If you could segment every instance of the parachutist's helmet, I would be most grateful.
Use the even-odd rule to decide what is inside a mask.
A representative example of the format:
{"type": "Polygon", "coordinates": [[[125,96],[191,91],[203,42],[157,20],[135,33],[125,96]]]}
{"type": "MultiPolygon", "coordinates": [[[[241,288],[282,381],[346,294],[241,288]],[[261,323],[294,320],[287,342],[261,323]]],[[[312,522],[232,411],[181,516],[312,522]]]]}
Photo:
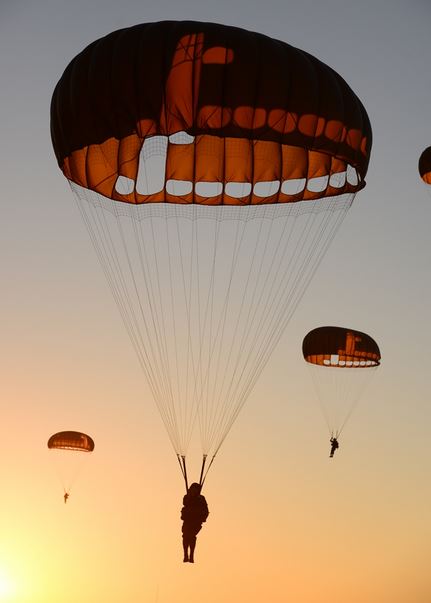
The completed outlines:
{"type": "Polygon", "coordinates": [[[188,493],[194,494],[195,495],[200,494],[202,486],[198,483],[194,482],[189,486],[188,493]]]}

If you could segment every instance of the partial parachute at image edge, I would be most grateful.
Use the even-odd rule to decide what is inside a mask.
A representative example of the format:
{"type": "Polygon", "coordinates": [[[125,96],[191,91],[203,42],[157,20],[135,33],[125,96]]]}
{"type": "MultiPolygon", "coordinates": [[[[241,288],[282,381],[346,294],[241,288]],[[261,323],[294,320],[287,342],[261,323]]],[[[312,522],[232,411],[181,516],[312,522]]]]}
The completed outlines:
{"type": "Polygon", "coordinates": [[[421,178],[427,185],[431,185],[431,146],[428,146],[422,153],[419,159],[418,166],[419,173],[421,178]]]}

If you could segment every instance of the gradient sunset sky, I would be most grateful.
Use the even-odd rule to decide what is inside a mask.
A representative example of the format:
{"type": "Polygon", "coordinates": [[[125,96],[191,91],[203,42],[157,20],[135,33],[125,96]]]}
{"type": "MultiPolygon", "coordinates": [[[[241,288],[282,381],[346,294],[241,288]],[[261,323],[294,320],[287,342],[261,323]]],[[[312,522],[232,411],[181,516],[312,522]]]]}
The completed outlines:
{"type": "Polygon", "coordinates": [[[431,412],[429,364],[431,276],[431,196],[417,175],[417,158],[431,142],[430,107],[431,4],[426,0],[159,0],[151,3],[145,0],[0,0],[0,28],[1,296],[2,334],[0,396],[0,603],[413,603],[431,602],[431,412]],[[107,286],[69,188],[55,161],[49,133],[49,107],[53,89],[69,61],[92,41],[116,29],[139,23],[169,19],[211,21],[252,29],[287,42],[317,56],[343,76],[362,101],[370,117],[374,139],[366,188],[359,194],[272,357],[223,446],[204,487],[211,514],[198,539],[195,565],[182,564],[180,508],[184,488],[175,456],[107,286]],[[371,334],[381,346],[382,364],[346,428],[336,458],[329,462],[328,435],[300,349],[304,334],[319,325],[345,325],[371,334]],[[67,506],[46,442],[52,432],[73,428],[91,434],[97,446],[79,476],[67,506]]]}

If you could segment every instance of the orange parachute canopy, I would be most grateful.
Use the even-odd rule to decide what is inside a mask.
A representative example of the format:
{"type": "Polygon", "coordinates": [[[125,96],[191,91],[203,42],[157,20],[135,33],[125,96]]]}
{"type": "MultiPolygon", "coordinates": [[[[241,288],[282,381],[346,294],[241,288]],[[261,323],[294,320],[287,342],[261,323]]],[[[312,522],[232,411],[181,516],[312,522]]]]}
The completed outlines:
{"type": "Polygon", "coordinates": [[[176,453],[187,485],[186,457],[195,427],[198,423],[202,448],[201,483],[264,367],[358,191],[364,188],[372,141],[371,125],[362,103],[343,78],[318,59],[286,43],[250,31],[212,23],[166,21],[142,24],[116,31],[90,44],[68,64],[54,91],[51,106],[51,135],[57,162],[75,194],[79,208],[176,453]]]}
{"type": "Polygon", "coordinates": [[[49,449],[53,449],[68,450],[90,452],[94,450],[95,445],[93,439],[89,436],[83,433],[74,431],[63,431],[55,434],[50,437],[47,444],[49,449]]]}
{"type": "Polygon", "coordinates": [[[423,151],[419,159],[418,170],[419,168],[419,173],[422,179],[426,184],[431,185],[431,146],[423,151]]]}
{"type": "Polygon", "coordinates": [[[294,202],[354,193],[364,187],[372,139],[371,126],[363,105],[342,77],[315,57],[286,43],[239,28],[210,23],[165,21],[138,25],[116,31],[92,43],[71,61],[56,86],[51,103],[51,135],[58,164],[69,181],[114,200],[136,204],[151,202],[192,203],[211,205],[238,205],[294,202]]]}
{"type": "Polygon", "coordinates": [[[305,337],[303,341],[303,355],[305,360],[311,364],[323,366],[343,368],[343,367],[354,368],[375,367],[379,365],[381,357],[379,348],[376,342],[369,335],[352,329],[339,327],[326,326],[317,328],[309,332],[305,337]]]}
{"type": "Polygon", "coordinates": [[[381,355],[377,343],[368,335],[362,332],[348,328],[328,326],[323,326],[310,331],[303,340],[303,355],[309,369],[311,377],[315,387],[318,400],[331,437],[339,437],[362,396],[367,385],[380,363],[381,355]]]}

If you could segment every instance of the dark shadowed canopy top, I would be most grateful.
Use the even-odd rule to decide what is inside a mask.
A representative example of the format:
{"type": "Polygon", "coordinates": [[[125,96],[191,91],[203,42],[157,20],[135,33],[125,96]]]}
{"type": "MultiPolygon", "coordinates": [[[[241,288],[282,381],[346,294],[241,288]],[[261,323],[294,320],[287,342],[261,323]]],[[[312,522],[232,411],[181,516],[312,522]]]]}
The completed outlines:
{"type": "Polygon", "coordinates": [[[381,357],[379,348],[376,342],[369,335],[352,329],[339,327],[325,326],[314,329],[307,334],[303,341],[303,355],[305,360],[312,364],[333,367],[350,367],[359,368],[375,366],[379,365],[381,357]]]}
{"type": "Polygon", "coordinates": [[[83,433],[74,431],[62,431],[51,436],[48,441],[48,448],[53,449],[57,449],[72,450],[90,452],[94,450],[95,445],[93,439],[89,436],[83,433]]]}
{"type": "Polygon", "coordinates": [[[372,140],[370,122],[361,102],[342,77],[315,57],[286,43],[243,29],[210,23],[167,21],[143,24],[116,31],[92,43],[71,61],[56,86],[51,103],[51,130],[54,149],[60,168],[70,181],[115,200],[131,203],[157,202],[243,205],[263,203],[284,203],[356,192],[364,186],[372,140]],[[260,194],[261,182],[275,183],[270,192],[260,194]],[[162,167],[155,158],[151,170],[149,158],[162,157],[162,167]]]}

